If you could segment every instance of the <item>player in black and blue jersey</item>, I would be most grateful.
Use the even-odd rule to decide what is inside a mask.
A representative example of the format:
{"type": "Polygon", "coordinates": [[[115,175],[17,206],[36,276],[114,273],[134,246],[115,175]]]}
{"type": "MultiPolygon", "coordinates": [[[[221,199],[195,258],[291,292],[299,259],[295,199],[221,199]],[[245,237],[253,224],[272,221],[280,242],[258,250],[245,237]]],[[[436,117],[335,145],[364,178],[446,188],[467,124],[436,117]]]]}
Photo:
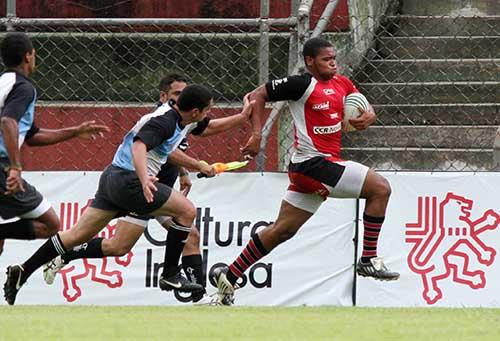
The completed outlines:
{"type": "MultiPolygon", "coordinates": [[[[8,266],[7,277],[4,287],[4,294],[7,302],[12,305],[20,288],[34,271],[45,263],[75,247],[88,241],[117,216],[128,215],[140,217],[145,216],[172,216],[169,235],[173,234],[176,242],[166,246],[176,254],[175,266],[176,269],[186,239],[191,229],[196,213],[196,208],[184,195],[163,184],[157,182],[157,175],[162,165],[168,160],[173,163],[205,174],[210,177],[215,175],[214,168],[188,156],[177,148],[182,140],[190,133],[206,136],[224,131],[225,124],[219,119],[210,120],[205,116],[212,104],[212,96],[209,90],[199,85],[190,85],[183,90],[177,103],[172,107],[167,104],[161,106],[151,114],[143,116],[127,134],[118,149],[111,164],[101,175],[97,192],[92,203],[72,229],[56,234],[36,251],[28,260],[21,265],[8,266]]],[[[176,287],[179,283],[179,274],[177,269],[176,273],[166,279],[176,287]]],[[[243,113],[251,110],[251,104],[246,96],[244,103],[243,113]]]]}
{"type": "MultiPolygon", "coordinates": [[[[195,228],[191,228],[189,235],[183,246],[181,263],[187,278],[180,275],[177,266],[178,257],[176,248],[177,238],[175,231],[167,234],[163,272],[159,281],[159,285],[162,290],[176,290],[184,292],[192,292],[191,298],[194,303],[201,304],[214,304],[214,299],[206,294],[206,281],[203,272],[202,258],[199,243],[199,231],[195,228]],[[175,281],[167,280],[174,275],[175,281]]],[[[85,258],[100,258],[110,256],[122,256],[129,252],[143,233],[144,229],[148,226],[149,216],[129,215],[118,219],[114,236],[108,239],[97,237],[86,243],[85,247],[77,247],[55,258],[44,266],[44,279],[48,285],[53,283],[56,275],[65,265],[74,260],[85,258]]],[[[177,74],[168,74],[160,82],[160,93],[158,107],[166,104],[174,107],[183,89],[187,86],[187,78],[177,74]]],[[[191,188],[191,183],[188,172],[184,167],[180,167],[167,161],[161,168],[157,176],[159,182],[172,188],[179,177],[180,191],[186,196],[191,188]]],[[[240,125],[249,120],[250,110],[239,114],[215,120],[212,124],[218,123],[219,129],[227,130],[240,125]]],[[[171,217],[165,216],[159,216],[155,219],[165,228],[170,229],[171,217]]],[[[186,138],[181,141],[178,148],[184,152],[188,147],[186,138]]]]}

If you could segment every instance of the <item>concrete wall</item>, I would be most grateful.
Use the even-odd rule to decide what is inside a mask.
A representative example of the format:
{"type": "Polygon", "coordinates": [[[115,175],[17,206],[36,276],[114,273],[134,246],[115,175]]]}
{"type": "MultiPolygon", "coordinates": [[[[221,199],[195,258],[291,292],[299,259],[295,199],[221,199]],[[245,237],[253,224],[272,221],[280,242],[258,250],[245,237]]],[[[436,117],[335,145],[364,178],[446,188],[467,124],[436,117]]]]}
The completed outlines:
{"type": "Polygon", "coordinates": [[[328,34],[326,37],[335,43],[337,51],[337,58],[340,72],[350,77],[353,69],[357,68],[368,51],[373,45],[376,32],[384,15],[392,15],[398,12],[400,5],[400,0],[348,0],[349,13],[350,19],[350,31],[344,34],[328,34]]]}

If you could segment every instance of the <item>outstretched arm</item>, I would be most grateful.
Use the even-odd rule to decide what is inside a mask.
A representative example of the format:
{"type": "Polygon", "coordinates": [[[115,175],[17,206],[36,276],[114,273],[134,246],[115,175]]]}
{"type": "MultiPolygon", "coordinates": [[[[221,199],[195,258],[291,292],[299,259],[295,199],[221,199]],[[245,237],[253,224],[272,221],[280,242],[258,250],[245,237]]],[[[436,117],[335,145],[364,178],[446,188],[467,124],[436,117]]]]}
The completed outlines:
{"type": "Polygon", "coordinates": [[[203,173],[209,177],[215,176],[216,174],[214,167],[206,164],[195,159],[189,156],[180,150],[176,148],[168,157],[168,161],[173,164],[203,173]]]}
{"type": "Polygon", "coordinates": [[[111,130],[105,125],[96,124],[95,121],[86,121],[77,126],[75,126],[59,129],[40,129],[25,142],[31,146],[41,146],[54,144],[68,140],[77,137],[88,139],[95,139],[98,135],[101,136],[106,132],[111,130]]]}
{"type": "Polygon", "coordinates": [[[267,91],[265,85],[262,85],[250,93],[250,100],[254,101],[253,108],[253,112],[250,119],[252,127],[252,134],[242,151],[245,156],[253,157],[257,155],[260,149],[260,145],[262,136],[261,133],[262,125],[261,120],[264,114],[265,108],[265,104],[268,99],[267,91]]]}
{"type": "Polygon", "coordinates": [[[241,113],[227,117],[214,119],[211,119],[207,127],[200,135],[203,136],[208,136],[217,134],[235,127],[240,125],[247,121],[251,117],[252,109],[252,104],[255,102],[250,102],[248,94],[244,98],[244,105],[241,113]]]}

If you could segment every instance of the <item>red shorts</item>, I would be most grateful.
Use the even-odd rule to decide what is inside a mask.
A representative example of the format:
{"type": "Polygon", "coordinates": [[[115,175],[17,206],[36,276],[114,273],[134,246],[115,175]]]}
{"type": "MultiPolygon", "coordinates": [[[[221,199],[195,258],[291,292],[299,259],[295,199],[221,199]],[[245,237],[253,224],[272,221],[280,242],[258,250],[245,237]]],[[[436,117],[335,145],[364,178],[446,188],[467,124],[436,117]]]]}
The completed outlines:
{"type": "Polygon", "coordinates": [[[323,200],[328,197],[343,198],[359,198],[369,168],[359,163],[352,161],[335,161],[326,159],[322,157],[315,157],[300,163],[290,163],[288,173],[290,183],[285,200],[294,206],[304,209],[311,212],[315,212],[323,200]],[[318,201],[318,196],[323,199],[318,201]]]}

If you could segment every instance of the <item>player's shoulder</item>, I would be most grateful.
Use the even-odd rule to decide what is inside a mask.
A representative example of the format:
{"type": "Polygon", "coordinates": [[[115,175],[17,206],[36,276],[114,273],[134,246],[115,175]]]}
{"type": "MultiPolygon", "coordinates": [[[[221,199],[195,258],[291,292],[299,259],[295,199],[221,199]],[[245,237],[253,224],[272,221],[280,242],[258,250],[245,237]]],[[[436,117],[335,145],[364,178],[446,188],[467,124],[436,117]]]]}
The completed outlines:
{"type": "Polygon", "coordinates": [[[10,88],[17,91],[27,91],[31,93],[35,90],[33,83],[30,79],[23,75],[19,73],[11,71],[7,71],[0,76],[0,88],[10,88]]]}
{"type": "Polygon", "coordinates": [[[7,72],[2,73],[0,77],[0,86],[13,85],[16,83],[16,79],[17,79],[16,73],[11,71],[7,71],[7,72]]]}
{"type": "Polygon", "coordinates": [[[282,78],[271,80],[270,83],[271,88],[274,89],[284,85],[285,85],[305,84],[310,82],[312,77],[310,74],[306,73],[307,74],[292,75],[282,78]]]}
{"type": "Polygon", "coordinates": [[[332,81],[344,84],[352,85],[353,83],[351,79],[346,76],[340,74],[336,74],[332,79],[332,81]]]}
{"type": "Polygon", "coordinates": [[[149,114],[148,113],[149,119],[154,119],[155,121],[168,122],[176,122],[180,120],[180,114],[175,109],[171,107],[166,104],[164,104],[156,109],[155,111],[149,114]]]}

